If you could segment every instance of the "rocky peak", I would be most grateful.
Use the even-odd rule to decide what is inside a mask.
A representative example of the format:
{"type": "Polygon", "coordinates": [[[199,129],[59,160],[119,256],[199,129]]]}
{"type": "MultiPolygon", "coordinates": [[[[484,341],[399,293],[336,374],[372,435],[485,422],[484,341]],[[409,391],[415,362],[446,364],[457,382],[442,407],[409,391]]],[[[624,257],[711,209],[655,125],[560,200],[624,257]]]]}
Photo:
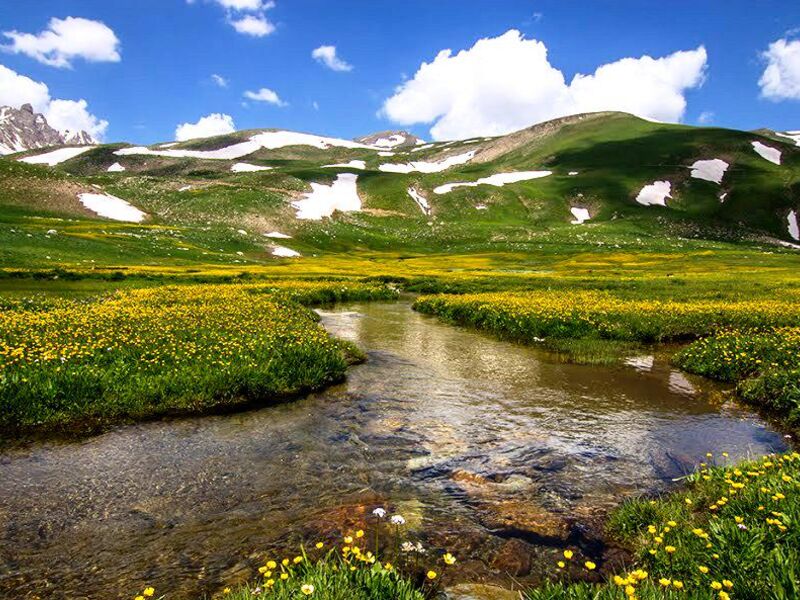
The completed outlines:
{"type": "Polygon", "coordinates": [[[406,131],[399,131],[389,130],[371,134],[354,140],[356,142],[390,150],[402,147],[406,148],[425,143],[414,135],[406,131]]]}
{"type": "Polygon", "coordinates": [[[0,155],[9,154],[32,149],[64,145],[91,145],[97,143],[86,131],[58,131],[49,125],[44,115],[35,112],[31,104],[23,104],[19,109],[8,106],[0,107],[0,155]]]}

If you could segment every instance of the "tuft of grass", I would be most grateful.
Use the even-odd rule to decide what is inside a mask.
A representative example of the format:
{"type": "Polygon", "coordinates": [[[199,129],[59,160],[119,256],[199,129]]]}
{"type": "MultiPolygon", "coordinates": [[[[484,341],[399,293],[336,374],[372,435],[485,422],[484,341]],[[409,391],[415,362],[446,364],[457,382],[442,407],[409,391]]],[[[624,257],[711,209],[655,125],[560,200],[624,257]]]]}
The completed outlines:
{"type": "Polygon", "coordinates": [[[366,567],[354,567],[339,554],[330,553],[318,561],[305,560],[291,570],[284,567],[258,582],[239,587],[221,595],[224,600],[294,600],[305,597],[321,600],[425,600],[426,594],[411,581],[398,574],[396,570],[387,568],[379,562],[366,567]],[[290,573],[288,579],[282,581],[280,573],[290,573]]]}
{"type": "Polygon", "coordinates": [[[552,582],[526,593],[527,600],[639,598],[677,598],[762,600],[767,599],[786,600],[800,596],[800,454],[794,452],[781,455],[773,455],[731,466],[712,466],[713,456],[688,478],[686,489],[657,499],[634,499],[623,504],[610,519],[609,530],[632,549],[635,561],[630,571],[611,576],[602,584],[552,582]]]}

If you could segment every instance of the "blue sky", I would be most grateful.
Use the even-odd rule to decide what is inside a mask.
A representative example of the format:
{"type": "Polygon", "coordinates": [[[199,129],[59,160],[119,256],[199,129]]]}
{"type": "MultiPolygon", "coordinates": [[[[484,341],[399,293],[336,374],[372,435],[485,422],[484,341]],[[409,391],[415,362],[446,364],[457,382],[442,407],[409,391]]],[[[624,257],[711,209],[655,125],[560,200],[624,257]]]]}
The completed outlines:
{"type": "MultiPolygon", "coordinates": [[[[779,130],[800,129],[800,82],[794,82],[794,45],[800,25],[800,3],[794,0],[644,1],[608,0],[425,0],[381,1],[281,0],[254,10],[225,9],[226,0],[0,0],[0,30],[39,35],[53,18],[79,17],[102,23],[116,35],[119,60],[70,58],[71,67],[47,65],[30,52],[0,51],[0,64],[21,76],[46,84],[51,99],[86,100],[89,113],[108,122],[105,139],[147,143],[173,139],[176,127],[213,113],[229,115],[237,128],[277,127],[349,138],[383,129],[404,127],[427,139],[440,119],[440,138],[460,134],[490,134],[528,123],[532,119],[587,106],[585,97],[602,95],[607,88],[597,82],[578,99],[565,100],[565,90],[556,81],[550,89],[537,78],[561,74],[568,85],[576,73],[591,74],[599,67],[627,57],[667,57],[678,51],[706,51],[686,57],[687,63],[666,65],[683,79],[662,95],[685,100],[685,109],[653,105],[658,99],[642,98],[642,108],[656,118],[747,129],[767,126],[779,130]],[[378,113],[405,80],[414,78],[422,62],[431,62],[442,49],[470,50],[480,38],[496,38],[516,29],[503,46],[465,57],[463,68],[447,59],[426,79],[422,77],[383,114],[378,113]],[[769,62],[762,54],[778,40],[786,40],[777,59],[784,72],[767,99],[759,83],[769,62]],[[260,37],[239,32],[231,24],[247,16],[268,21],[274,31],[260,37]],[[314,48],[335,45],[337,58],[352,66],[351,70],[334,70],[311,57],[314,48]],[[283,105],[247,100],[243,93],[266,88],[276,93],[283,105]],[[547,64],[526,65],[534,50],[531,39],[546,45],[547,64]],[[495,81],[491,60],[515,66],[495,81]],[[213,83],[212,73],[227,80],[226,88],[213,83]]],[[[0,79],[0,100],[15,99],[16,92],[0,79]]],[[[12,37],[1,41],[12,46],[12,37]]]]}

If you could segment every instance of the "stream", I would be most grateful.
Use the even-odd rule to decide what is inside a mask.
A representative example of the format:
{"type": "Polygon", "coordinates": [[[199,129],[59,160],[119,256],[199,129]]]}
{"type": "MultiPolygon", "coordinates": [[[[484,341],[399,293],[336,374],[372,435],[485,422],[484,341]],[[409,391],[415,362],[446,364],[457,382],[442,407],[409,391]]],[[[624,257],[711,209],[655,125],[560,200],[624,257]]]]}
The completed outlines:
{"type": "Polygon", "coordinates": [[[432,548],[448,549],[459,557],[458,580],[504,583],[510,574],[521,581],[534,581],[552,566],[553,550],[570,544],[603,561],[602,518],[626,496],[668,490],[709,452],[729,452],[730,461],[787,448],[783,437],[750,409],[731,402],[723,387],[670,368],[666,355],[643,356],[611,368],[557,363],[536,349],[503,341],[413,312],[407,302],[344,305],[318,311],[331,334],[353,341],[368,353],[367,363],[350,369],[347,382],[290,403],[235,414],[166,420],[121,427],[85,440],[40,442],[0,452],[0,598],[130,599],[147,583],[172,600],[197,599],[250,576],[266,551],[296,549],[300,541],[336,540],[343,529],[368,526],[371,510],[380,505],[407,518],[407,529],[432,548]]]}

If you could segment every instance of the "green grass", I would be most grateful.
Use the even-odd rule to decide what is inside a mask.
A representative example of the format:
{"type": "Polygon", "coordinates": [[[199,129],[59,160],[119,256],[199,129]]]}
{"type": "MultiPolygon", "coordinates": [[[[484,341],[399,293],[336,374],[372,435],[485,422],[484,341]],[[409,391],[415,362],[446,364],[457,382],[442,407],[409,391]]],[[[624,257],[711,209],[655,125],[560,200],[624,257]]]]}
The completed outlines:
{"type": "Polygon", "coordinates": [[[725,327],[766,327],[800,324],[800,306],[793,300],[746,300],[737,302],[726,300],[672,300],[668,298],[631,299],[607,292],[585,291],[557,292],[551,291],[424,296],[415,301],[414,308],[421,312],[436,315],[446,320],[483,329],[504,337],[530,342],[545,339],[598,339],[648,343],[687,340],[713,333],[725,327]]]}
{"type": "MultiPolygon", "coordinates": [[[[631,549],[635,561],[627,573],[607,574],[608,581],[601,584],[554,582],[526,593],[528,600],[576,600],[625,598],[624,588],[632,581],[637,598],[690,598],[705,599],[730,597],[745,600],[788,600],[800,596],[800,454],[770,456],[733,466],[703,466],[688,478],[686,489],[654,500],[638,499],[628,501],[612,515],[609,526],[612,533],[631,549]],[[631,578],[630,573],[635,570],[647,572],[647,579],[631,578]],[[676,590],[674,581],[680,582],[682,590],[676,590]]],[[[577,555],[571,562],[582,562],[577,555]]]]}
{"type": "Polygon", "coordinates": [[[394,570],[387,570],[378,562],[372,565],[358,566],[351,570],[352,563],[343,559],[340,554],[330,553],[318,561],[305,560],[301,563],[287,568],[279,566],[271,575],[249,585],[233,589],[221,595],[224,600],[258,600],[262,599],[291,600],[306,597],[322,600],[424,600],[429,597],[418,585],[400,575],[394,570]],[[280,579],[280,571],[289,574],[289,578],[285,580],[280,579]]]}
{"type": "Polygon", "coordinates": [[[338,300],[390,298],[394,292],[375,286],[337,283],[281,282],[266,286],[257,284],[203,285],[130,289],[94,298],[10,297],[0,302],[0,430],[7,439],[26,433],[68,430],[93,430],[114,422],[151,418],[163,415],[217,411],[250,404],[270,404],[343,379],[348,363],[363,359],[363,354],[352,345],[332,339],[318,323],[316,315],[299,304],[325,303],[338,300]]]}
{"type": "Polygon", "coordinates": [[[726,331],[694,343],[675,356],[675,362],[685,370],[721,381],[736,382],[739,396],[752,404],[763,407],[782,416],[792,426],[800,426],[800,328],[780,328],[761,330],[738,330],[726,331]]]}

